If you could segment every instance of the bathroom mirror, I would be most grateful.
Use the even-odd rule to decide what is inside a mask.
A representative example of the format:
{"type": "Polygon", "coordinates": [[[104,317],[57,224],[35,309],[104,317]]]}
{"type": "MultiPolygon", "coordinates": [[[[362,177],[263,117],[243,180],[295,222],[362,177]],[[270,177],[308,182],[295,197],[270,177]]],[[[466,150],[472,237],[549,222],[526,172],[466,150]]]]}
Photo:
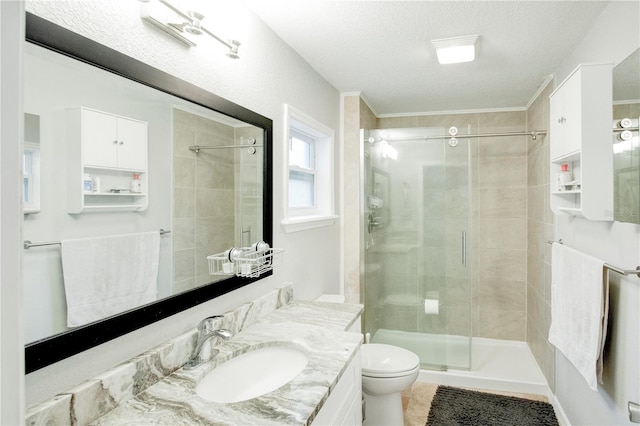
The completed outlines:
{"type": "Polygon", "coordinates": [[[25,111],[39,118],[40,167],[42,180],[40,213],[24,215],[23,236],[34,245],[24,248],[23,288],[25,304],[25,369],[29,373],[253,282],[272,273],[267,271],[259,277],[245,278],[232,275],[210,275],[206,257],[235,246],[242,246],[262,240],[272,245],[272,120],[27,12],[24,67],[25,111]],[[68,328],[60,242],[66,240],[161,231],[158,266],[157,295],[154,301],[72,328],[68,328]],[[93,175],[91,183],[101,182],[102,191],[83,191],[81,182],[69,181],[68,170],[82,170],[77,150],[69,142],[71,133],[78,131],[70,118],[79,107],[147,124],[147,159],[142,191],[127,190],[129,181],[137,178],[127,171],[121,181],[109,183],[111,171],[99,168],[89,169],[93,175]],[[82,200],[79,208],[69,208],[72,197],[82,200]],[[210,146],[196,153],[192,145],[210,146]]]}
{"type": "MultiPolygon", "coordinates": [[[[638,131],[634,130],[623,137],[623,133],[618,131],[613,133],[614,183],[614,220],[621,222],[640,223],[640,153],[638,131]]],[[[631,120],[631,126],[637,129],[640,115],[640,49],[638,49],[613,68],[613,111],[614,127],[622,119],[626,118],[631,120]]]]}

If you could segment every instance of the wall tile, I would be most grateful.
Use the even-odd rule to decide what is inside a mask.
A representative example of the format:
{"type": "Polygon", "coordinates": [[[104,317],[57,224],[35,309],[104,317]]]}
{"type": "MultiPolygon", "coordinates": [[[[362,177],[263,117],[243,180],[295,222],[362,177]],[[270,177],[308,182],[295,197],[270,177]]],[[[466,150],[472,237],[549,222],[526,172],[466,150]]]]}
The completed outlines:
{"type": "Polygon", "coordinates": [[[176,251],[195,247],[194,241],[195,241],[195,218],[174,218],[173,221],[172,237],[173,241],[173,250],[176,251]]]}
{"type": "Polygon", "coordinates": [[[212,160],[205,157],[197,159],[195,166],[195,180],[197,188],[222,189],[234,189],[235,185],[234,178],[234,165],[229,163],[210,161],[212,160]]]}
{"type": "Polygon", "coordinates": [[[173,110],[174,122],[174,156],[180,156],[192,158],[196,156],[195,152],[189,150],[188,146],[196,144],[196,126],[195,115],[179,110],[175,109],[173,110]]]}
{"type": "Polygon", "coordinates": [[[525,276],[526,272],[526,250],[495,249],[482,249],[478,255],[478,261],[479,279],[498,277],[509,280],[518,280],[525,276]]]}
{"type": "Polygon", "coordinates": [[[196,288],[195,278],[189,278],[191,279],[187,279],[180,281],[174,280],[173,289],[173,293],[175,294],[190,290],[196,288]]]}
{"type": "MultiPolygon", "coordinates": [[[[523,136],[516,136],[512,137],[482,138],[478,145],[478,156],[482,158],[491,157],[517,157],[526,155],[527,151],[527,138],[523,136]]],[[[505,131],[501,129],[500,131],[505,131]]]]}
{"type": "Polygon", "coordinates": [[[526,285],[523,275],[522,280],[517,281],[513,280],[506,280],[498,278],[481,278],[479,284],[479,302],[482,309],[516,310],[524,313],[526,308],[526,285]]]}
{"type": "Polygon", "coordinates": [[[182,281],[194,278],[195,276],[195,249],[187,249],[174,252],[174,281],[182,281]]]}
{"type": "MultiPolygon", "coordinates": [[[[528,150],[528,223],[527,312],[527,340],[537,361],[549,384],[553,386],[555,379],[553,349],[547,342],[547,333],[550,320],[550,307],[547,299],[550,277],[550,246],[545,242],[553,238],[555,218],[549,207],[549,148],[550,134],[543,138],[539,138],[535,141],[529,139],[528,150]]],[[[553,83],[549,83],[542,91],[527,112],[527,129],[532,130],[549,130],[549,95],[553,89],[553,83]]]]}
{"type": "Polygon", "coordinates": [[[498,112],[482,113],[478,114],[478,124],[481,129],[493,128],[500,127],[510,127],[519,126],[523,128],[526,124],[526,111],[511,111],[509,112],[498,112]]]}
{"type": "Polygon", "coordinates": [[[479,327],[479,337],[512,340],[517,340],[524,341],[526,333],[526,318],[523,311],[490,309],[482,309],[480,312],[479,327]]]}
{"type": "Polygon", "coordinates": [[[233,217],[235,208],[234,191],[232,190],[218,189],[196,189],[196,215],[199,217],[233,217]]]}
{"type": "Polygon", "coordinates": [[[195,188],[195,165],[196,161],[194,158],[182,157],[177,157],[177,155],[174,159],[174,186],[184,188],[195,188]]]}
{"type": "Polygon", "coordinates": [[[526,157],[506,157],[504,158],[488,158],[482,159],[479,163],[479,188],[503,188],[526,187],[527,183],[527,162],[526,157]]]}
{"type": "Polygon", "coordinates": [[[529,253],[539,259],[544,259],[544,255],[546,246],[545,233],[545,225],[541,222],[529,220],[528,223],[528,231],[527,244],[529,253]]]}
{"type": "Polygon", "coordinates": [[[484,217],[522,218],[526,217],[527,197],[527,190],[524,188],[483,188],[478,190],[478,212],[479,216],[484,217]]]}
{"type": "Polygon", "coordinates": [[[540,186],[529,186],[527,192],[527,203],[528,211],[527,218],[532,221],[540,222],[544,222],[544,187],[540,186]]]}
{"type": "Polygon", "coordinates": [[[549,160],[544,159],[544,152],[543,148],[530,152],[528,159],[528,185],[533,186],[539,185],[543,185],[548,179],[548,172],[545,176],[544,172],[545,170],[544,162],[549,160]]]}
{"type": "Polygon", "coordinates": [[[195,215],[195,190],[191,188],[174,188],[174,218],[193,218],[195,215]]]}
{"type": "Polygon", "coordinates": [[[527,231],[527,222],[525,218],[497,218],[481,218],[479,222],[478,239],[478,247],[484,249],[488,248],[499,249],[521,249],[526,245],[527,231]]]}
{"type": "Polygon", "coordinates": [[[544,288],[545,282],[544,269],[545,265],[540,259],[534,256],[529,252],[527,256],[527,283],[528,287],[536,293],[536,297],[542,298],[544,294],[544,288]]]}

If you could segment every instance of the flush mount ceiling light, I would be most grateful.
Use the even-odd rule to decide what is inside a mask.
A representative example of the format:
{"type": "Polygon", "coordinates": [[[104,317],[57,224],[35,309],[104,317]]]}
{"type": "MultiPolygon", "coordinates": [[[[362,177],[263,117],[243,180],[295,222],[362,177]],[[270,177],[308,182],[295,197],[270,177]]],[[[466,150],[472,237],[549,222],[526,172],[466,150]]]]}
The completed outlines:
{"type": "Polygon", "coordinates": [[[468,62],[475,60],[475,44],[479,36],[477,35],[470,35],[468,36],[464,36],[441,39],[433,40],[431,41],[436,49],[438,60],[440,64],[446,64],[468,62]]]}
{"type": "Polygon", "coordinates": [[[184,12],[172,4],[167,0],[140,0],[141,4],[141,18],[145,21],[150,23],[187,45],[191,47],[196,45],[197,37],[206,34],[221,43],[229,49],[226,55],[234,59],[239,58],[238,49],[241,43],[236,40],[226,40],[213,33],[201,24],[205,16],[197,11],[190,11],[184,12]]]}

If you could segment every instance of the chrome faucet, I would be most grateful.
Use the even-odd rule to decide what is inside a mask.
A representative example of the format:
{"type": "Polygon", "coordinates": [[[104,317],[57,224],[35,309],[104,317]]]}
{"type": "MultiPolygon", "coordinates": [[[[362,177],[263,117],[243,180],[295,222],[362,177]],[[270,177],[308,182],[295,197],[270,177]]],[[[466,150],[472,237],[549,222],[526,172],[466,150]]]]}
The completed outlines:
{"type": "Polygon", "coordinates": [[[196,344],[190,358],[184,366],[185,369],[191,369],[196,367],[203,363],[208,361],[214,357],[220,351],[217,349],[212,349],[209,355],[205,357],[201,356],[202,348],[206,342],[215,337],[219,337],[225,340],[229,339],[234,335],[231,331],[223,328],[211,330],[212,321],[216,319],[223,318],[223,316],[217,315],[203,319],[198,326],[198,331],[196,344]]]}

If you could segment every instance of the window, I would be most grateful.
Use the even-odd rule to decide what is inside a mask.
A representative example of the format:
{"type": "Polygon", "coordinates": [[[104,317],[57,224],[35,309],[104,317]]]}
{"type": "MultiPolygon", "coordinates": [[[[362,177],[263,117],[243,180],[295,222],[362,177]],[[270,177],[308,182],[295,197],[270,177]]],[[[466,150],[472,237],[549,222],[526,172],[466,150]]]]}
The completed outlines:
{"type": "Polygon", "coordinates": [[[40,154],[39,145],[29,143],[25,143],[23,151],[23,210],[25,214],[32,213],[36,213],[40,211],[40,181],[39,177],[40,171],[40,154]]]}
{"type": "Polygon", "coordinates": [[[312,137],[291,129],[289,139],[289,208],[312,208],[316,206],[316,163],[315,159],[316,139],[312,137]]]}
{"type": "Polygon", "coordinates": [[[285,114],[287,146],[285,162],[288,166],[284,189],[285,197],[285,212],[282,224],[287,233],[334,224],[336,217],[334,211],[333,146],[333,130],[325,126],[301,112],[285,104],[285,114]]]}

